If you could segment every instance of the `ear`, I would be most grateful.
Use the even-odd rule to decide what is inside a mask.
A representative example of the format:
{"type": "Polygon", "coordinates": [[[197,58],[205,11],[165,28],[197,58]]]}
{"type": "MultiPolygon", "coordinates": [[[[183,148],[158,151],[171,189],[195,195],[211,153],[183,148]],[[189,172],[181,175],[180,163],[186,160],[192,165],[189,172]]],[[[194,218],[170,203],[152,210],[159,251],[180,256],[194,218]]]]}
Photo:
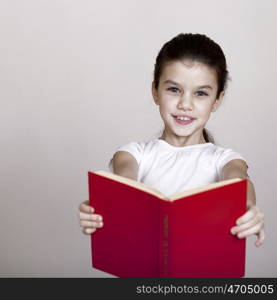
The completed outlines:
{"type": "Polygon", "coordinates": [[[159,105],[158,98],[158,92],[154,85],[154,82],[152,82],[152,94],[154,101],[157,105],[159,105]]]}
{"type": "Polygon", "coordinates": [[[212,106],[212,108],[211,112],[215,112],[221,104],[224,96],[226,94],[224,93],[226,92],[222,91],[219,96],[215,101],[212,106]]]}

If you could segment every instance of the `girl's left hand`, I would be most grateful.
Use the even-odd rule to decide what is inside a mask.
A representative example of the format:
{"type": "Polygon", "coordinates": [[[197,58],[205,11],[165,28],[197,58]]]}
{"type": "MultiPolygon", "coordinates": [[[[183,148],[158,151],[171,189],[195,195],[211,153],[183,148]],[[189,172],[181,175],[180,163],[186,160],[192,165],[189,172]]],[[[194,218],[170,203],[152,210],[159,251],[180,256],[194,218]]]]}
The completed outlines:
{"type": "Polygon", "coordinates": [[[253,234],[257,234],[257,240],[255,243],[256,247],[258,247],[262,245],[265,239],[264,224],[264,215],[259,208],[255,205],[249,209],[246,213],[236,220],[236,224],[237,226],[231,228],[231,233],[235,235],[239,238],[244,238],[253,234]]]}

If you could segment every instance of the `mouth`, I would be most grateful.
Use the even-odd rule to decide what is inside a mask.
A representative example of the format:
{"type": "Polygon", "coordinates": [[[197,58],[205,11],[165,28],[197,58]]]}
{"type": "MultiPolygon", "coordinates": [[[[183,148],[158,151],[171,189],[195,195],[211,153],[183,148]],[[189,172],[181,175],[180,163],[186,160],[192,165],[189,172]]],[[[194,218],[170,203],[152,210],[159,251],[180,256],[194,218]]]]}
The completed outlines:
{"type": "Polygon", "coordinates": [[[172,115],[176,122],[177,123],[181,125],[187,125],[193,122],[196,118],[194,118],[184,115],[186,116],[182,115],[184,116],[178,115],[172,115]]]}

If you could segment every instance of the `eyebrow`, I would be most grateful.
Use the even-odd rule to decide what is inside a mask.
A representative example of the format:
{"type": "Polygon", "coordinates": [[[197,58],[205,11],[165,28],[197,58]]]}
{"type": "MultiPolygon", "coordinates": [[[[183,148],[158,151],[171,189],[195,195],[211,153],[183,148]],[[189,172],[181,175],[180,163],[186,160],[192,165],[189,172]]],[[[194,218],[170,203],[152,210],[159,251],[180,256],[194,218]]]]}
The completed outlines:
{"type": "MultiPolygon", "coordinates": [[[[200,89],[206,89],[204,88],[210,89],[212,90],[213,88],[209,85],[202,85],[195,88],[200,89]]],[[[164,84],[170,83],[172,84],[181,86],[180,84],[172,80],[166,80],[165,79],[164,84]]]]}

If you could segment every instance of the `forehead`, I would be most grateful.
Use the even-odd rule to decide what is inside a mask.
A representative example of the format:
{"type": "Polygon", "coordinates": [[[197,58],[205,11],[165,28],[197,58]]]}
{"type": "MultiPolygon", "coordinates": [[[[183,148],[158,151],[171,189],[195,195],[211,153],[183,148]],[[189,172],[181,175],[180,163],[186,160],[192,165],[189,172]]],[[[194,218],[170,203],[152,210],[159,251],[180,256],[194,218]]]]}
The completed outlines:
{"type": "Polygon", "coordinates": [[[194,61],[188,60],[178,61],[169,62],[164,65],[163,71],[160,79],[162,84],[167,80],[172,80],[181,84],[203,85],[207,85],[207,84],[215,86],[217,85],[217,79],[215,70],[208,66],[202,63],[194,61]]]}

